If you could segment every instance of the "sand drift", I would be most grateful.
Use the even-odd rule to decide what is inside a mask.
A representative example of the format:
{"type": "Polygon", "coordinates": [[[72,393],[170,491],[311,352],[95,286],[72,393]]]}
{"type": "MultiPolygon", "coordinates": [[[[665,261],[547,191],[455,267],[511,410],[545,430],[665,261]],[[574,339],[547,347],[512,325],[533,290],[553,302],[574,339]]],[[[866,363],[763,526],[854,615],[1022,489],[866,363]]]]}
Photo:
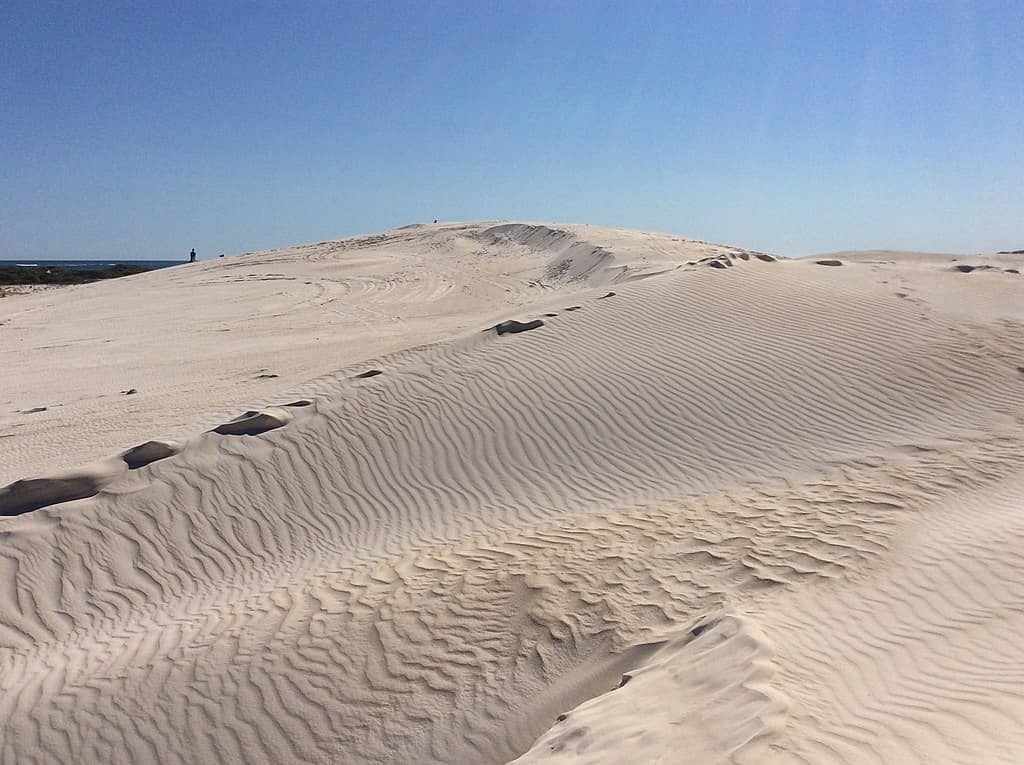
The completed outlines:
{"type": "Polygon", "coordinates": [[[6,299],[0,307],[5,408],[0,428],[0,703],[0,762],[242,763],[1019,762],[1024,745],[1024,350],[1024,280],[1012,255],[979,260],[993,268],[962,270],[947,256],[842,254],[796,261],[672,236],[584,226],[482,223],[431,225],[163,270],[111,282],[6,299]]]}

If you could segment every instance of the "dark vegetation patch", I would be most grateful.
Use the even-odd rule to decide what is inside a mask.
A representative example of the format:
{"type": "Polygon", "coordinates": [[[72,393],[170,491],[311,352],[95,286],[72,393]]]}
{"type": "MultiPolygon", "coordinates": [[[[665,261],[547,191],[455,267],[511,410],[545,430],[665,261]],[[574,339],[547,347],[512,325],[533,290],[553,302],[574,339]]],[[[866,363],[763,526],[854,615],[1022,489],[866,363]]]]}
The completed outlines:
{"type": "Polygon", "coordinates": [[[154,269],[129,264],[117,264],[111,267],[94,269],[67,268],[56,266],[36,266],[32,267],[14,266],[0,266],[0,285],[53,284],[79,284],[143,273],[154,269]]]}

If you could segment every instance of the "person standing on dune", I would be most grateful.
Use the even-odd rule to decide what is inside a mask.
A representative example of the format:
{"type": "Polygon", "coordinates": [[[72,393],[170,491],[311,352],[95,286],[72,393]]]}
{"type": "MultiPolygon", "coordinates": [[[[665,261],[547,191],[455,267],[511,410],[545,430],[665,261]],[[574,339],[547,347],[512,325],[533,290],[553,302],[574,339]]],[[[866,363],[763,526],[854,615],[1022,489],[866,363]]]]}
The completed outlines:
{"type": "Polygon", "coordinates": [[[194,248],[192,248],[190,254],[190,258],[189,262],[191,263],[195,262],[197,257],[196,252],[194,248]]]}

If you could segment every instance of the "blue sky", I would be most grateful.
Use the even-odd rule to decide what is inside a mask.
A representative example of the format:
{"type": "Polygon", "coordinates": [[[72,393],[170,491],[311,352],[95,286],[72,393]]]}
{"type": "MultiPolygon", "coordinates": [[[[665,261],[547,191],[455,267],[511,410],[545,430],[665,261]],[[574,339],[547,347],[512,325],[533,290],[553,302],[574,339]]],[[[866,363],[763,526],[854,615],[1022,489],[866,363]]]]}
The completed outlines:
{"type": "Polygon", "coordinates": [[[1024,3],[716,2],[680,3],[519,2],[187,3],[7,3],[0,6],[0,258],[177,258],[194,245],[204,257],[371,232],[418,221],[494,218],[584,222],[664,231],[793,255],[861,246],[972,252],[1024,246],[1024,3]]]}

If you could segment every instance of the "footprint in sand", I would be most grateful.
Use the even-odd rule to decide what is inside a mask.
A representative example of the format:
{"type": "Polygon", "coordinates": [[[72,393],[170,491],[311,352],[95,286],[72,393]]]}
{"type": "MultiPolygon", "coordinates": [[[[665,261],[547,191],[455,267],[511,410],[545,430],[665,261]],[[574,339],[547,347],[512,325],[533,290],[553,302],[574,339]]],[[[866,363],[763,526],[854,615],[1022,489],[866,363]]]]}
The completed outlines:
{"type": "Polygon", "coordinates": [[[516,320],[508,320],[500,323],[494,327],[498,335],[513,334],[532,330],[544,326],[544,322],[540,319],[535,319],[528,322],[520,322],[516,320]]]}
{"type": "Polygon", "coordinates": [[[288,418],[269,413],[250,410],[232,420],[213,429],[212,432],[224,435],[244,435],[249,436],[258,435],[282,427],[287,424],[288,418]]]}
{"type": "Polygon", "coordinates": [[[159,441],[149,441],[131,448],[121,454],[121,458],[128,466],[132,470],[140,468],[155,462],[175,455],[180,451],[178,447],[170,443],[159,441]]]}
{"type": "Polygon", "coordinates": [[[107,477],[100,473],[83,472],[62,477],[54,477],[19,480],[0,490],[0,516],[16,516],[52,505],[93,496],[107,483],[107,477]]]}

